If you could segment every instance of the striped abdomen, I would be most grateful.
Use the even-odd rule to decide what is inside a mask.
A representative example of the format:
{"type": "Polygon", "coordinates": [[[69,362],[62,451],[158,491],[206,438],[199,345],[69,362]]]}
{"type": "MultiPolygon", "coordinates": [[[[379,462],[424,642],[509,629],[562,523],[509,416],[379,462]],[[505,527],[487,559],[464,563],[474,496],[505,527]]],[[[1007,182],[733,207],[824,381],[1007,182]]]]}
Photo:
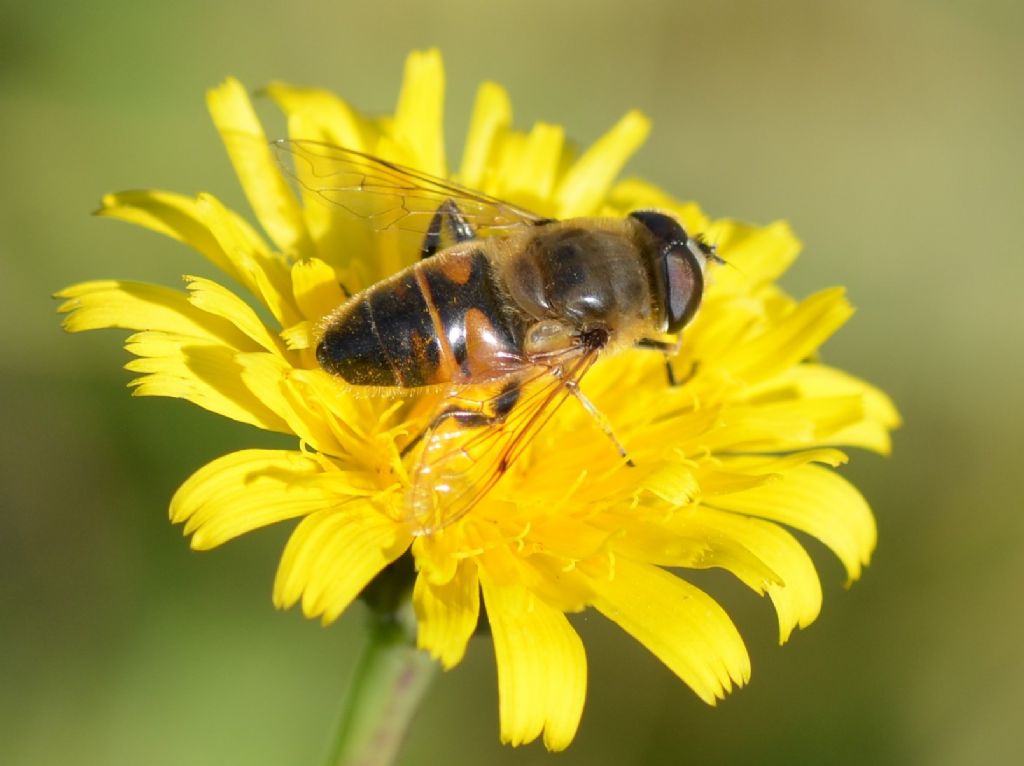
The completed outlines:
{"type": "Polygon", "coordinates": [[[507,303],[486,255],[477,248],[452,249],[416,264],[354,296],[329,317],[315,353],[322,368],[354,385],[409,388],[447,383],[477,381],[498,375],[504,356],[519,357],[522,326],[508,314],[507,303]]]}

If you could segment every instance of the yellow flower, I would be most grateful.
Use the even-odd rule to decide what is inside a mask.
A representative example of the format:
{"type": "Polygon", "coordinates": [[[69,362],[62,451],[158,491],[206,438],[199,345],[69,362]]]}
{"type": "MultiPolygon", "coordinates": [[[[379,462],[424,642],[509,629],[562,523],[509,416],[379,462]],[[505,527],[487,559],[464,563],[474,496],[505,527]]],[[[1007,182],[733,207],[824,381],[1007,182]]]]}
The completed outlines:
{"type": "Polygon", "coordinates": [[[496,650],[502,741],[520,745],[543,734],[548,749],[562,749],[572,741],[584,706],[586,679],[585,648],[565,615],[592,607],[633,635],[710,705],[749,678],[749,657],[736,627],[716,601],[669,569],[722,567],[775,604],[781,641],[817,617],[821,585],[809,556],[785,526],[819,538],[840,558],[852,582],[875,546],[875,520],[860,493],[831,469],[847,459],[836,447],[858,446],[886,454],[898,415],[881,391],[816,359],[817,349],[853,312],[840,289],[827,289],[798,302],[774,284],[800,246],[785,222],[758,227],[707,218],[695,204],[678,202],[644,181],[615,178],[649,131],[646,118],[631,111],[591,147],[578,154],[557,125],[537,124],[527,133],[513,130],[506,91],[491,82],[480,87],[458,173],[449,172],[442,129],[443,73],[439,54],[433,51],[411,55],[394,115],[371,119],[328,92],[274,83],[265,90],[287,115],[289,134],[367,152],[486,192],[550,217],[617,216],[652,206],[675,214],[689,231],[704,233],[729,265],[713,269],[704,303],[673,363],[686,384],[668,388],[662,356],[637,349],[604,359],[585,377],[584,390],[612,424],[637,467],[626,467],[582,407],[564,405],[483,502],[445,529],[414,537],[401,508],[407,475],[399,450],[413,432],[416,393],[402,401],[354,393],[318,368],[312,348],[316,322],[345,299],[340,285],[359,290],[412,262],[415,254],[395,231],[372,232],[363,220],[294,192],[280,170],[243,86],[231,79],[209,93],[209,108],[267,239],[208,193],[191,198],[159,190],[106,196],[99,214],[143,225],[193,246],[243,289],[248,298],[204,277],[187,276],[185,291],[125,281],[91,281],[60,292],[69,332],[115,326],[136,331],[127,341],[134,394],[181,397],[222,416],[298,437],[296,450],[250,449],[228,454],[199,469],[175,494],[169,512],[198,549],[209,549],[264,525],[301,517],[285,549],[274,586],[274,603],[283,609],[301,601],[304,614],[331,623],[387,565],[410,551],[417,570],[413,595],[419,645],[449,669],[460,661],[477,625],[482,594],[496,650]]]}

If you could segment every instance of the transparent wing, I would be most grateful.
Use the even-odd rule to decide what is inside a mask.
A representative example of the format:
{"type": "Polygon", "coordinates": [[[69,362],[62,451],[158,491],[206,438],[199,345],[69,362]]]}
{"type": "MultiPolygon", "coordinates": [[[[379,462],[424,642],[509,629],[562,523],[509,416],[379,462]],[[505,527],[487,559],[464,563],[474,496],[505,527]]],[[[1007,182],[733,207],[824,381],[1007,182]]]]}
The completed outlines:
{"type": "Polygon", "coordinates": [[[411,475],[412,485],[406,500],[408,519],[416,534],[428,534],[448,526],[464,516],[492,490],[566,399],[597,358],[597,351],[574,350],[558,363],[528,368],[491,386],[453,389],[440,405],[431,425],[426,429],[411,475]],[[519,397],[506,416],[495,417],[514,389],[519,397]]]}
{"type": "Polygon", "coordinates": [[[314,141],[281,139],[271,143],[284,169],[308,195],[344,210],[354,217],[364,219],[376,231],[396,229],[422,234],[439,206],[448,199],[454,200],[465,217],[481,237],[495,235],[517,227],[544,221],[542,217],[508,203],[468,189],[448,181],[353,150],[314,141]]]}

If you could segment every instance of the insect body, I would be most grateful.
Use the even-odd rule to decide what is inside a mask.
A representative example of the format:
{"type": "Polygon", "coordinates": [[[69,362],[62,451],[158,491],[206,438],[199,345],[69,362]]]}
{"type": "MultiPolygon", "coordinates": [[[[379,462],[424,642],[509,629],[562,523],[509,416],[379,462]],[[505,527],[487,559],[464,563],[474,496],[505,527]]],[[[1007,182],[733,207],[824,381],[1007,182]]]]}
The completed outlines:
{"type": "Polygon", "coordinates": [[[679,333],[700,306],[707,264],[718,257],[700,238],[690,237],[673,217],[656,211],[637,211],[623,219],[548,220],[442,181],[351,151],[305,142],[277,143],[295,157],[299,180],[306,188],[351,211],[361,195],[394,196],[398,206],[386,208],[392,224],[414,216],[409,201],[439,200],[424,232],[421,260],[348,299],[322,321],[316,352],[320,367],[351,385],[372,387],[382,393],[433,388],[445,393],[426,430],[404,448],[412,455],[411,486],[406,499],[408,517],[418,533],[434,532],[467,513],[493,486],[567,396],[575,396],[619,446],[607,424],[579,389],[579,381],[600,355],[633,346],[670,350],[676,346],[654,336],[679,333]]]}
{"type": "Polygon", "coordinates": [[[677,223],[658,213],[646,213],[621,220],[573,220],[539,225],[505,236],[460,243],[412,266],[350,299],[325,319],[316,355],[322,367],[353,385],[411,388],[442,384],[475,384],[500,378],[546,358],[565,362],[564,354],[630,345],[645,336],[677,330],[692,314],[700,300],[704,256],[689,249],[677,223]],[[675,245],[659,240],[642,221],[654,218],[683,239],[675,245]]]}

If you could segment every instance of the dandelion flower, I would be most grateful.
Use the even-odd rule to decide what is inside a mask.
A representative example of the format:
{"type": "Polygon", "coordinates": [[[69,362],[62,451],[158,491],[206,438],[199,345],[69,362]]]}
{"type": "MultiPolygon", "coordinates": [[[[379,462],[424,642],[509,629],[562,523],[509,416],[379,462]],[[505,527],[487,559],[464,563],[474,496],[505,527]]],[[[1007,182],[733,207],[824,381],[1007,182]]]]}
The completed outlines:
{"type": "Polygon", "coordinates": [[[125,281],[91,281],[62,290],[65,329],[74,332],[108,327],[127,328],[134,395],[179,397],[227,418],[296,437],[294,450],[248,449],[227,454],[199,469],[174,495],[169,512],[198,550],[210,549],[265,525],[300,518],[283,552],[272,594],[278,608],[300,604],[304,614],[330,624],[393,562],[412,557],[417,644],[447,669],[460,662],[484,606],[496,650],[502,741],[516,745],[542,737],[548,749],[564,749],[574,737],[584,705],[587,673],[584,646],[566,615],[594,608],[643,644],[709,705],[749,678],[749,657],[735,625],[715,600],[672,570],[722,568],[773,601],[782,641],[817,618],[822,596],[816,569],[790,528],[820,540],[837,555],[853,582],[875,548],[876,527],[868,505],[855,488],[832,469],[846,461],[842,446],[886,453],[898,416],[885,394],[818,359],[817,350],[853,313],[841,289],[827,289],[798,301],[775,284],[797,255],[799,243],[785,222],[760,227],[712,218],[641,180],[617,180],[621,168],[649,132],[646,117],[631,111],[590,147],[578,153],[558,125],[539,123],[526,133],[513,129],[509,99],[498,84],[480,86],[458,171],[450,171],[442,128],[443,74],[439,53],[412,53],[394,114],[369,118],[328,92],[273,83],[264,92],[285,112],[289,136],[350,148],[462,184],[553,218],[624,215],[646,207],[667,211],[714,243],[728,265],[711,273],[703,304],[671,364],[684,385],[667,386],[663,357],[643,350],[626,350],[599,362],[583,380],[584,391],[613,425],[636,467],[626,467],[591,416],[575,405],[562,406],[493,490],[465,516],[434,533],[415,535],[401,512],[409,475],[400,451],[412,431],[418,393],[397,399],[356,393],[318,368],[314,352],[317,322],[346,299],[342,287],[360,290],[413,262],[416,254],[397,233],[374,233],[365,221],[294,190],[274,157],[245,89],[233,79],[209,91],[208,105],[263,233],[207,193],[191,198],[164,191],[134,191],[105,196],[99,215],[137,223],[197,249],[240,289],[204,277],[186,276],[184,290],[125,281]]]}

